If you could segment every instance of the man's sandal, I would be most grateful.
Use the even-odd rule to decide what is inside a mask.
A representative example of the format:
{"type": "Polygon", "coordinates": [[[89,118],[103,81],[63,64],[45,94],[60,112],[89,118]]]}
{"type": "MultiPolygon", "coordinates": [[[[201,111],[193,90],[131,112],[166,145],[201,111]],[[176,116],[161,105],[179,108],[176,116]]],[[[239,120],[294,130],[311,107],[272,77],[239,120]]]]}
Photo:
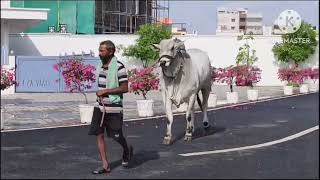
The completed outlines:
{"type": "Polygon", "coordinates": [[[97,174],[110,173],[111,171],[110,166],[109,168],[109,165],[107,169],[103,168],[103,167],[96,170],[92,171],[92,174],[97,174]]]}

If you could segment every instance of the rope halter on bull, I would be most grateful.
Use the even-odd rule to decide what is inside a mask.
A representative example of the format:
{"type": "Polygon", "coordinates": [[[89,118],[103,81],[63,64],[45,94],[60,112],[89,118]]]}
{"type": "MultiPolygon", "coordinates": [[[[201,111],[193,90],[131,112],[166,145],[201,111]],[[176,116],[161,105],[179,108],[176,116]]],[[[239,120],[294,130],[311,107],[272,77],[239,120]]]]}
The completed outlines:
{"type": "Polygon", "coordinates": [[[158,59],[151,67],[154,67],[159,64],[162,58],[166,58],[170,59],[171,63],[175,58],[176,61],[179,60],[179,66],[178,70],[177,70],[173,72],[169,71],[170,73],[169,75],[167,71],[164,70],[168,67],[164,66],[161,66],[162,72],[165,77],[170,79],[172,80],[176,79],[178,74],[183,68],[183,66],[185,62],[184,54],[186,54],[186,50],[181,48],[178,48],[177,47],[175,56],[165,55],[160,56],[158,59]]]}

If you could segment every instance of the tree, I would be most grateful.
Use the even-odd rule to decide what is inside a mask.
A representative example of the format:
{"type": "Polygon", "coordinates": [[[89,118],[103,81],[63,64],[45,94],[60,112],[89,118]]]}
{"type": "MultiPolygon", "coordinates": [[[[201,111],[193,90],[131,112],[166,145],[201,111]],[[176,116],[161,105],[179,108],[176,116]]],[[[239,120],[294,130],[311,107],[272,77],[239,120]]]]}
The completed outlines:
{"type": "Polygon", "coordinates": [[[239,65],[243,65],[252,66],[258,59],[255,54],[256,52],[256,50],[252,49],[249,44],[249,41],[247,40],[254,40],[254,37],[251,35],[242,36],[244,35],[240,36],[238,36],[238,40],[245,40],[245,43],[239,49],[239,51],[236,57],[236,64],[239,65]],[[251,48],[251,52],[250,54],[250,50],[251,48]]]}
{"type": "Polygon", "coordinates": [[[301,63],[307,60],[310,55],[314,54],[315,50],[316,47],[318,43],[316,39],[316,32],[313,28],[312,25],[303,21],[300,27],[296,32],[282,35],[282,43],[276,43],[273,48],[272,50],[277,58],[278,61],[284,62],[288,63],[293,61],[296,67],[301,63]]]}
{"type": "Polygon", "coordinates": [[[138,33],[139,37],[136,41],[136,44],[134,45],[129,46],[128,48],[124,48],[124,52],[123,55],[126,56],[132,56],[138,58],[142,61],[143,65],[143,67],[146,67],[157,59],[159,55],[150,45],[152,44],[156,44],[160,43],[161,40],[165,39],[169,39],[173,36],[170,30],[167,26],[159,24],[147,24],[140,26],[138,33]]]}
{"type": "Polygon", "coordinates": [[[244,35],[246,36],[240,35],[242,36],[238,36],[238,40],[241,41],[245,41],[243,45],[239,48],[239,51],[236,57],[236,61],[238,74],[236,80],[236,84],[239,86],[249,86],[253,89],[253,83],[255,83],[259,81],[260,75],[261,70],[257,67],[253,67],[253,65],[258,59],[258,57],[256,57],[256,50],[252,48],[249,44],[249,40],[253,41],[254,37],[251,35],[244,35]]]}

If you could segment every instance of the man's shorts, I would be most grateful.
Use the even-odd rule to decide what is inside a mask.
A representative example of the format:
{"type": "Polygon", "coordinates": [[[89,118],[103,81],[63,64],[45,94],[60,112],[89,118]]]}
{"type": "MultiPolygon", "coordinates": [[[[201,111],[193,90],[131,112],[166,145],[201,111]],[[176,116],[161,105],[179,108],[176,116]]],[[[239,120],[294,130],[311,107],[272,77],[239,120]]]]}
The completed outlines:
{"type": "Polygon", "coordinates": [[[123,119],[123,113],[106,113],[104,119],[104,121],[102,127],[100,127],[100,126],[102,115],[103,114],[98,107],[94,107],[94,109],[91,124],[88,135],[98,135],[102,133],[104,133],[104,129],[106,129],[108,138],[109,137],[112,137],[117,134],[118,134],[122,131],[123,119]]]}

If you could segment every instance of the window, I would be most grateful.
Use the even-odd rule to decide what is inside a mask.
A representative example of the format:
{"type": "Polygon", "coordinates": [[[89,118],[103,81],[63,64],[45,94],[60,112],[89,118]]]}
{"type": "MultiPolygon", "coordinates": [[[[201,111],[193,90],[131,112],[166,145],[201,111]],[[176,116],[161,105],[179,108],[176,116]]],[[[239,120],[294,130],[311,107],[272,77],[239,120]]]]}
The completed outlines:
{"type": "Polygon", "coordinates": [[[231,22],[235,22],[235,19],[233,18],[232,17],[231,22]]]}
{"type": "Polygon", "coordinates": [[[225,25],[221,25],[221,30],[227,30],[227,26],[225,25]]]}
{"type": "Polygon", "coordinates": [[[231,26],[231,29],[234,30],[236,28],[233,26],[231,26]]]}

